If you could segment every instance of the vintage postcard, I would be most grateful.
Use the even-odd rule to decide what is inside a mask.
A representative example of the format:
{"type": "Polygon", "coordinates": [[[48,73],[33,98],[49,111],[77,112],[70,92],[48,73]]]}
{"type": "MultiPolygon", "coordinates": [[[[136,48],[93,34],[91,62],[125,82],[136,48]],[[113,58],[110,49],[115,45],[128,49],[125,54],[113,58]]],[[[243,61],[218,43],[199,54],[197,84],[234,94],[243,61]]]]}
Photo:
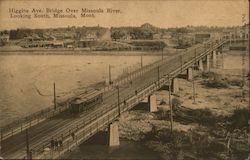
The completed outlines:
{"type": "Polygon", "coordinates": [[[245,160],[250,159],[249,148],[249,81],[250,77],[249,66],[249,4],[248,0],[95,0],[0,0],[0,159],[30,159],[129,160],[209,160],[213,159],[226,160],[245,160]]]}

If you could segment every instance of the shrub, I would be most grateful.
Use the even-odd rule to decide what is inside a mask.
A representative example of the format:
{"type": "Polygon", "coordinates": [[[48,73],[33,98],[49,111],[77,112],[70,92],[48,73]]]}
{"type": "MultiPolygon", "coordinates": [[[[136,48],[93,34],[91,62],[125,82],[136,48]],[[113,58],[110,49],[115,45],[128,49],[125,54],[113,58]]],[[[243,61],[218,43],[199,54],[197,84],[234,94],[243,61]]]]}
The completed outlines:
{"type": "Polygon", "coordinates": [[[232,80],[227,80],[228,84],[232,85],[233,86],[237,86],[241,87],[243,85],[243,81],[240,79],[230,79],[232,80]]]}
{"type": "Polygon", "coordinates": [[[199,125],[212,126],[214,126],[215,125],[217,121],[217,117],[214,115],[212,113],[209,109],[205,108],[206,109],[198,109],[193,111],[192,115],[194,118],[195,119],[196,119],[199,125]]]}
{"type": "Polygon", "coordinates": [[[210,88],[228,88],[229,86],[227,81],[220,79],[215,79],[211,80],[205,81],[205,83],[202,83],[205,85],[210,88]]]}
{"type": "Polygon", "coordinates": [[[216,79],[217,77],[217,79],[222,76],[220,76],[220,75],[214,72],[202,72],[202,77],[205,78],[212,79],[216,79]]]}
{"type": "Polygon", "coordinates": [[[181,105],[181,100],[178,98],[174,97],[172,100],[172,104],[173,110],[176,108],[180,107],[181,105]]]}
{"type": "Polygon", "coordinates": [[[248,108],[236,108],[238,109],[234,110],[233,114],[229,117],[229,121],[231,122],[230,128],[234,130],[235,129],[242,129],[247,127],[248,125],[249,116],[249,112],[248,108]]]}

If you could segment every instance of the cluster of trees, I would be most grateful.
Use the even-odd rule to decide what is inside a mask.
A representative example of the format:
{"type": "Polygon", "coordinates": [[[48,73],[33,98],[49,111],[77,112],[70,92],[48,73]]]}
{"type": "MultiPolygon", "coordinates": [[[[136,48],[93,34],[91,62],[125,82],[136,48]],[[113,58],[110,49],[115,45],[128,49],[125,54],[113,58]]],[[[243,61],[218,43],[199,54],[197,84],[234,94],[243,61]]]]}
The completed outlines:
{"type": "Polygon", "coordinates": [[[112,27],[111,30],[111,38],[115,40],[120,39],[124,39],[125,36],[129,36],[131,39],[135,40],[140,39],[149,40],[153,39],[153,34],[155,34],[161,32],[161,29],[158,28],[151,25],[151,24],[146,23],[139,27],[120,27],[116,28],[112,27]]]}
{"type": "Polygon", "coordinates": [[[106,32],[107,28],[99,27],[100,26],[92,27],[88,27],[82,26],[84,27],[68,27],[64,28],[46,29],[34,29],[22,28],[14,30],[10,30],[9,32],[10,40],[13,40],[22,39],[25,37],[29,36],[33,34],[35,34],[41,37],[43,37],[44,34],[49,33],[53,35],[53,31],[55,33],[72,33],[79,34],[85,36],[89,33],[95,33],[97,37],[99,37],[103,35],[106,32]]]}
{"type": "Polygon", "coordinates": [[[124,39],[125,36],[129,36],[130,38],[134,40],[139,39],[147,39],[145,40],[153,39],[153,35],[154,33],[152,31],[138,27],[129,27],[125,28],[121,27],[122,28],[111,28],[111,38],[115,40],[120,39],[124,39]]]}
{"type": "Polygon", "coordinates": [[[81,27],[77,27],[75,30],[76,33],[80,36],[86,36],[90,33],[95,34],[97,38],[98,38],[105,34],[108,29],[103,27],[95,26],[97,27],[88,27],[85,26],[81,27]]]}
{"type": "Polygon", "coordinates": [[[8,35],[8,31],[6,30],[2,30],[4,31],[0,31],[0,36],[4,35],[8,35]]]}
{"type": "Polygon", "coordinates": [[[30,29],[18,29],[16,30],[10,30],[9,37],[10,40],[13,40],[22,39],[27,36],[31,34],[32,32],[32,30],[30,29]]]}

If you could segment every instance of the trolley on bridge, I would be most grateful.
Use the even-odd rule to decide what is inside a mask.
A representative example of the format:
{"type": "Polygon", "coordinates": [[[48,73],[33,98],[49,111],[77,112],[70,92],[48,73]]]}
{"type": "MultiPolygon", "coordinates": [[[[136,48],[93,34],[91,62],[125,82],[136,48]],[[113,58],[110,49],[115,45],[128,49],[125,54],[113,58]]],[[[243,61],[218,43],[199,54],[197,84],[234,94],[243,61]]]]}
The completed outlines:
{"type": "Polygon", "coordinates": [[[69,103],[69,110],[71,114],[78,114],[89,109],[94,106],[94,105],[99,104],[103,102],[103,93],[100,91],[93,90],[93,91],[87,94],[84,94],[80,95],[69,103]]]}

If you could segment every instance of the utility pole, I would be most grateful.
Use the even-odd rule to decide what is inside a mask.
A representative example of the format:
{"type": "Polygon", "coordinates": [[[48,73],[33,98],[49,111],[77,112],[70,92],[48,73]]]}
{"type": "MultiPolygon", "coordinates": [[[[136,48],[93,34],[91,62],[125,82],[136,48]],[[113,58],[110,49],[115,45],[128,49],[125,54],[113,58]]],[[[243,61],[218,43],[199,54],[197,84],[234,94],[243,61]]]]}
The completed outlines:
{"type": "Polygon", "coordinates": [[[120,118],[120,96],[119,85],[117,85],[118,97],[117,96],[118,100],[117,98],[118,106],[118,115],[120,118]]]}
{"type": "Polygon", "coordinates": [[[195,47],[195,61],[197,61],[197,52],[195,47]]]}
{"type": "Polygon", "coordinates": [[[2,155],[2,142],[3,136],[2,129],[1,127],[1,131],[0,144],[0,155],[2,155]]]}
{"type": "Polygon", "coordinates": [[[162,49],[162,61],[163,59],[163,47],[162,49]]]}
{"type": "Polygon", "coordinates": [[[168,75],[169,89],[169,100],[170,114],[170,118],[171,130],[171,134],[172,136],[173,126],[173,114],[171,100],[171,82],[170,75],[168,75]]]}
{"type": "Polygon", "coordinates": [[[56,105],[56,92],[55,83],[53,84],[54,92],[54,109],[55,111],[57,106],[56,105]]]}
{"type": "Polygon", "coordinates": [[[109,63],[109,84],[111,84],[111,65],[109,63]]]}
{"type": "Polygon", "coordinates": [[[182,57],[183,59],[182,52],[180,56],[181,66],[181,74],[183,70],[183,61],[182,57]]]}
{"type": "Polygon", "coordinates": [[[29,140],[28,129],[26,129],[26,157],[27,159],[31,159],[31,157],[29,145],[29,140]]]}
{"type": "Polygon", "coordinates": [[[160,66],[157,67],[158,77],[158,85],[160,82],[159,83],[160,80],[160,66]]]}
{"type": "Polygon", "coordinates": [[[193,104],[197,103],[196,102],[195,97],[195,81],[193,76],[192,80],[193,78],[193,86],[192,84],[193,88],[193,104]]]}
{"type": "MultiPolygon", "coordinates": [[[[245,96],[244,92],[245,78],[245,71],[246,73],[245,68],[245,57],[247,54],[247,45],[245,51],[242,55],[242,88],[241,86],[242,92],[242,100],[244,100],[245,96]]],[[[245,18],[246,15],[244,15],[246,14],[242,15],[242,21],[244,27],[246,21],[245,18]]],[[[243,43],[243,47],[244,45],[244,41],[242,41],[243,43]]]]}
{"type": "Polygon", "coordinates": [[[143,68],[143,58],[141,54],[141,68],[143,68]]]}

